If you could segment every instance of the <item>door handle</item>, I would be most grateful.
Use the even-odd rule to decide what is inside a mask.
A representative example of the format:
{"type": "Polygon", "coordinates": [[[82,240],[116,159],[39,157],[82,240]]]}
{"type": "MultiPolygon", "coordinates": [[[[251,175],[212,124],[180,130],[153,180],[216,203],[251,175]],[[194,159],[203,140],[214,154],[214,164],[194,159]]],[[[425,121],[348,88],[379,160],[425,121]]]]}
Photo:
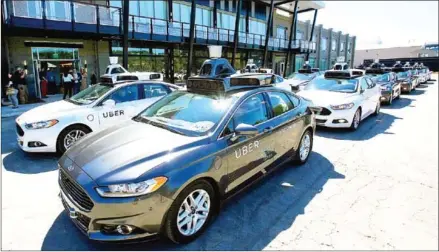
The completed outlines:
{"type": "Polygon", "coordinates": [[[263,131],[264,133],[268,133],[272,131],[273,129],[273,127],[266,127],[263,131]]]}

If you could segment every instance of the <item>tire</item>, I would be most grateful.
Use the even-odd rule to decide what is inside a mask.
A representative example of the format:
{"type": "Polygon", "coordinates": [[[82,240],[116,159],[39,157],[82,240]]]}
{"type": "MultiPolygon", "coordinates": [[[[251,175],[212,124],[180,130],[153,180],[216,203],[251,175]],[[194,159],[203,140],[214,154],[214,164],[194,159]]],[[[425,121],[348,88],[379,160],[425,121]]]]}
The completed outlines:
{"type": "Polygon", "coordinates": [[[396,99],[400,99],[401,93],[401,87],[398,92],[398,97],[397,95],[396,99]]]}
{"type": "Polygon", "coordinates": [[[376,108],[373,114],[374,116],[378,116],[378,115],[380,112],[381,104],[379,100],[376,107],[376,108]]]}
{"type": "MultiPolygon", "coordinates": [[[[194,240],[204,232],[214,215],[216,211],[218,204],[216,200],[215,190],[210,183],[204,180],[199,180],[188,186],[178,195],[176,199],[172,204],[168,212],[164,225],[164,230],[166,237],[176,244],[185,244],[190,242],[194,240]],[[193,194],[197,196],[196,192],[197,193],[207,193],[209,197],[209,204],[207,216],[201,224],[201,225],[194,233],[190,234],[190,232],[186,234],[182,233],[177,225],[178,217],[180,211],[183,215],[186,211],[181,212],[180,209],[183,210],[183,201],[189,202],[188,196],[193,194]]],[[[195,216],[196,210],[192,208],[192,211],[184,218],[181,220],[183,221],[189,218],[191,225],[194,218],[189,216],[195,216]]],[[[188,224],[183,224],[181,228],[183,231],[185,226],[187,230],[188,229],[188,224]]],[[[203,204],[205,208],[207,206],[203,204]]]]}
{"type": "Polygon", "coordinates": [[[88,128],[82,125],[73,125],[66,128],[62,131],[58,137],[57,142],[57,152],[61,154],[62,154],[69,148],[66,148],[65,144],[66,138],[68,135],[75,134],[76,132],[80,134],[73,142],[69,147],[72,145],[78,140],[83,137],[87,134],[91,132],[92,131],[88,128]]]}
{"type": "Polygon", "coordinates": [[[351,124],[350,129],[354,131],[357,130],[361,122],[361,110],[358,108],[355,113],[351,124]]]}
{"type": "Polygon", "coordinates": [[[303,134],[297,150],[296,149],[295,155],[292,162],[298,165],[302,165],[306,163],[312,151],[313,141],[313,136],[312,131],[308,129],[303,134]],[[302,151],[305,151],[306,153],[305,149],[302,150],[302,148],[307,148],[308,149],[306,155],[306,156],[301,154],[306,154],[302,151]]]}
{"type": "MultiPolygon", "coordinates": [[[[393,92],[390,96],[389,101],[387,103],[388,105],[392,105],[393,99],[393,92]]],[[[376,111],[375,110],[375,112],[376,112],[376,111]]]]}

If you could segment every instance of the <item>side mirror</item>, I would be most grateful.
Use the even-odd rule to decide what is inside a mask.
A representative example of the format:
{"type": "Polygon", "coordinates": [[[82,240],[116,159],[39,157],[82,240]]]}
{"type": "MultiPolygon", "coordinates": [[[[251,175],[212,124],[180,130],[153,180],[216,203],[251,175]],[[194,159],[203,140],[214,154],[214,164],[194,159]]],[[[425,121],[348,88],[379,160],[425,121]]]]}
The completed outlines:
{"type": "Polygon", "coordinates": [[[235,128],[235,132],[232,138],[231,139],[232,141],[236,141],[240,136],[253,136],[258,134],[259,132],[257,128],[251,125],[250,125],[242,123],[235,128]]]}
{"type": "Polygon", "coordinates": [[[105,101],[101,104],[105,107],[114,107],[116,104],[117,103],[113,100],[111,99],[109,99],[105,101]]]}

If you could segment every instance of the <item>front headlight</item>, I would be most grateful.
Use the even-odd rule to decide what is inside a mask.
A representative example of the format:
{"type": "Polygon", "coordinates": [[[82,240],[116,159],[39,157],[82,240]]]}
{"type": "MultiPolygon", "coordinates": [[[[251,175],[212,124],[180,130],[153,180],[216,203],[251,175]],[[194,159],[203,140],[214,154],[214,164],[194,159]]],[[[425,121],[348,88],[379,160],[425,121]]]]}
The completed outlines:
{"type": "Polygon", "coordinates": [[[52,119],[54,120],[43,121],[31,123],[25,124],[25,127],[28,129],[37,129],[48,128],[53,126],[59,122],[58,120],[52,119]]]}
{"type": "Polygon", "coordinates": [[[166,177],[158,177],[151,179],[137,183],[120,184],[110,185],[106,187],[100,187],[96,188],[97,192],[103,197],[133,197],[151,193],[157,190],[166,183],[167,179],[166,177]]]}
{"type": "Polygon", "coordinates": [[[354,103],[349,103],[347,104],[335,105],[331,105],[330,107],[335,110],[340,110],[351,109],[354,105],[354,103]]]}

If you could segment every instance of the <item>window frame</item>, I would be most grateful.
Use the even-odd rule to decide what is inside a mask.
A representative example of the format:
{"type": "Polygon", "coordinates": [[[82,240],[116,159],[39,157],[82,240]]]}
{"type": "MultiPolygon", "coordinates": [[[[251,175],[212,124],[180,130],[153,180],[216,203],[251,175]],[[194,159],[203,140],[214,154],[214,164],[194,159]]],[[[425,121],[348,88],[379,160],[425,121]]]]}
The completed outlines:
{"type": "MultiPolygon", "coordinates": [[[[148,82],[139,84],[138,83],[139,87],[139,92],[140,100],[156,98],[158,97],[152,97],[147,98],[145,95],[145,86],[154,85],[161,86],[167,93],[166,95],[171,93],[172,91],[169,87],[161,83],[152,83],[148,82]]],[[[159,97],[161,96],[157,96],[159,97]]]]}

